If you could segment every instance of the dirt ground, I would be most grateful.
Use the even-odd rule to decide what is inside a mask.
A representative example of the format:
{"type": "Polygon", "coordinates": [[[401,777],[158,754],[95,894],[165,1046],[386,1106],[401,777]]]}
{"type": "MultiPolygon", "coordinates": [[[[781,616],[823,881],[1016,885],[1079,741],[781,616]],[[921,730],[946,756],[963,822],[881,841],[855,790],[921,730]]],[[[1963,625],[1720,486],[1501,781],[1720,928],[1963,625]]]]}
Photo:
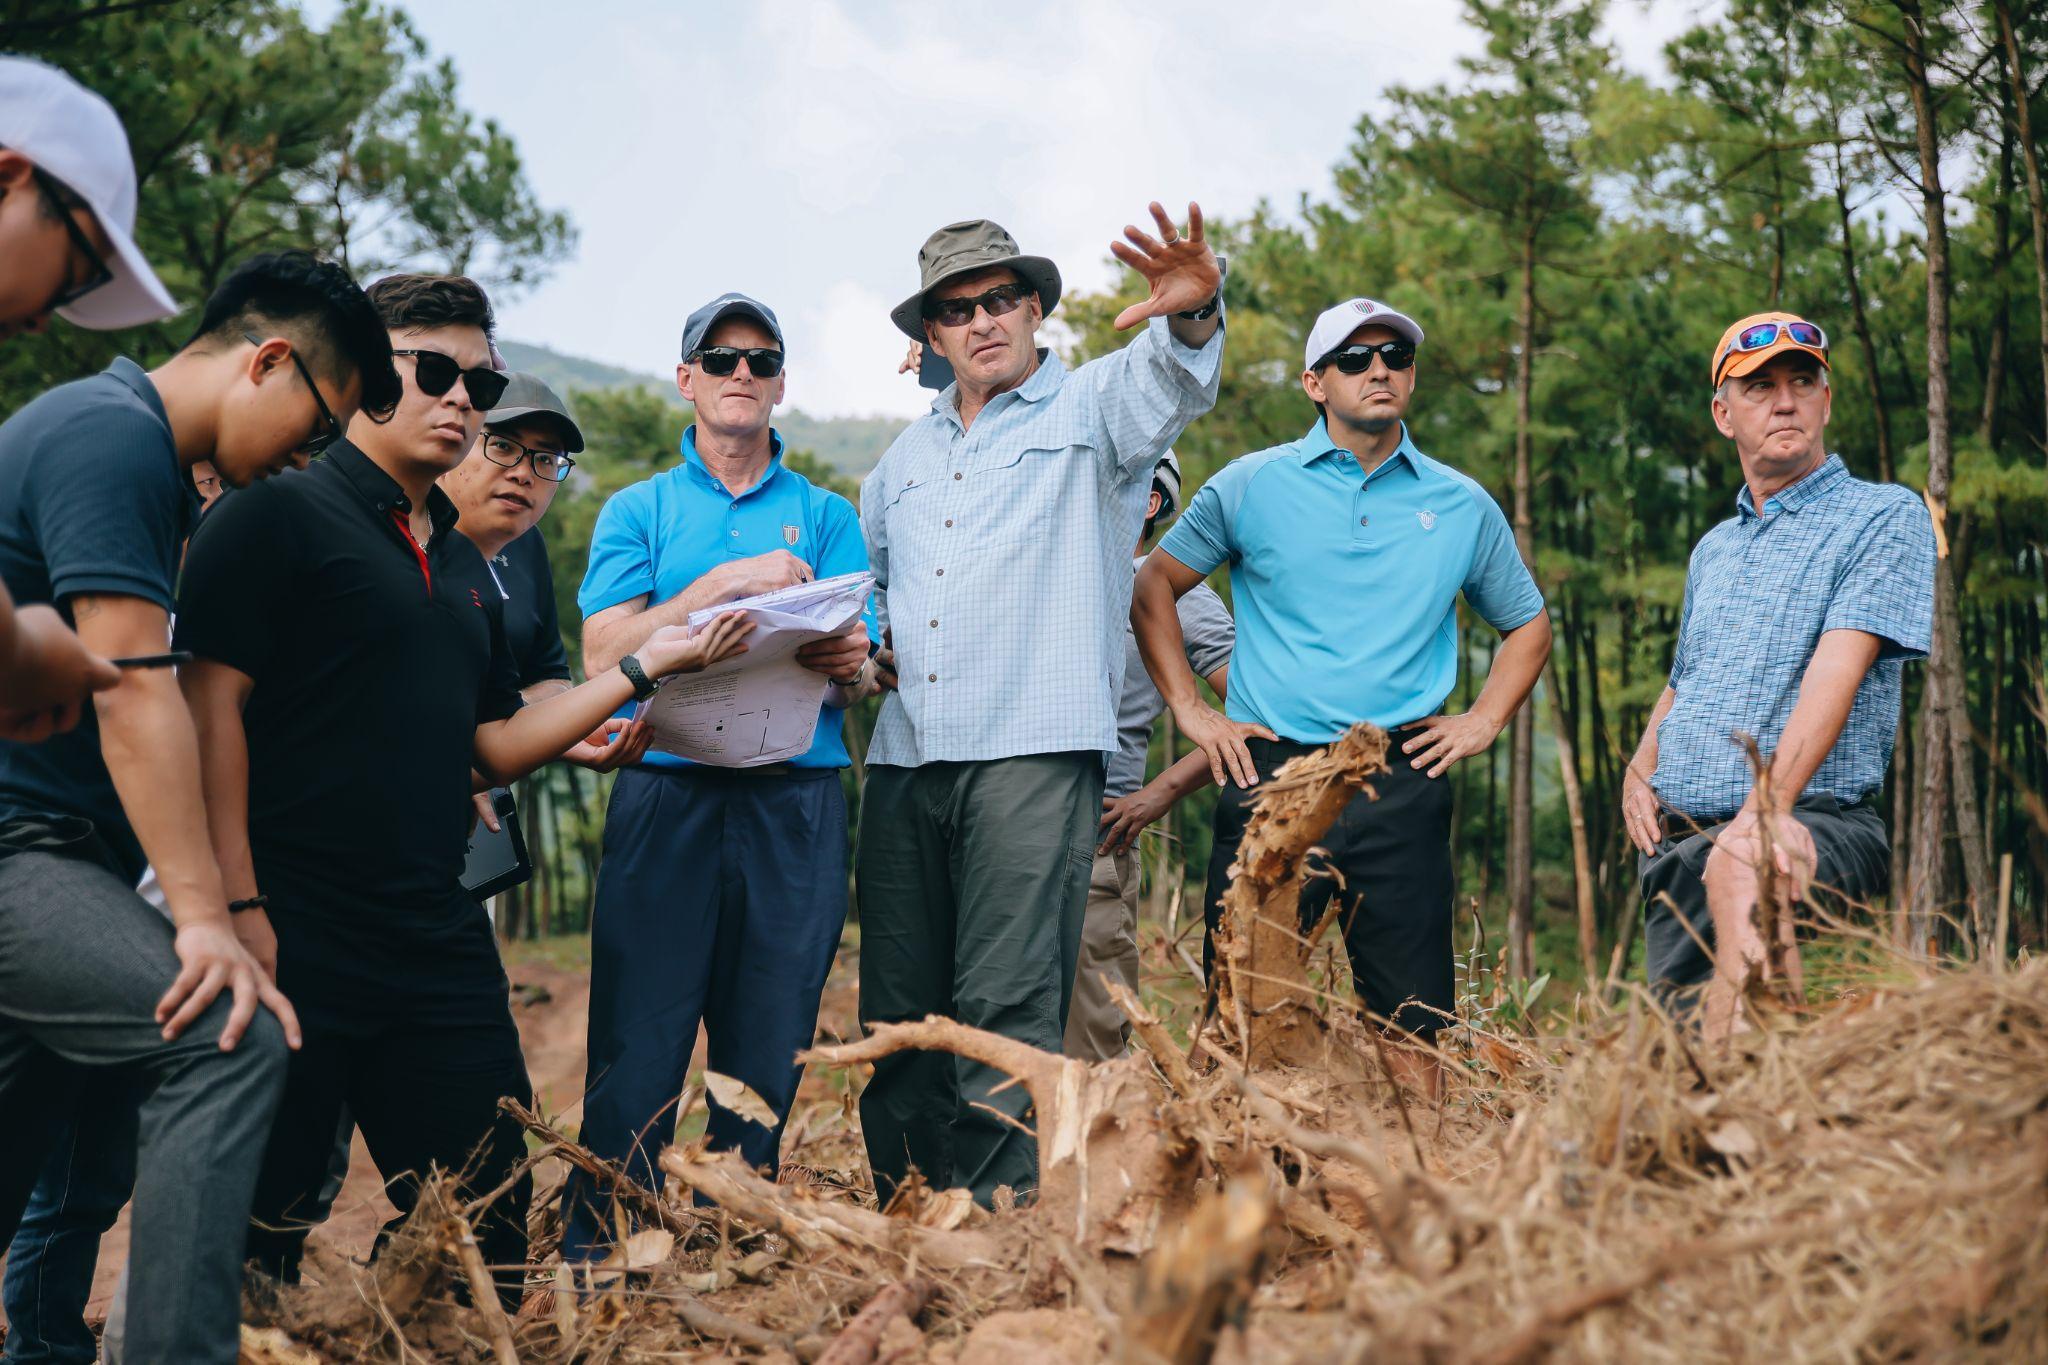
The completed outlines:
{"type": "MultiPolygon", "coordinates": [[[[562,940],[541,944],[514,944],[506,951],[508,971],[514,986],[514,1006],[529,1070],[543,1112],[560,1115],[564,1126],[573,1131],[580,1121],[580,1097],[584,1074],[589,991],[586,941],[562,940]]],[[[312,1235],[312,1242],[356,1259],[366,1255],[380,1226],[394,1213],[359,1134],[348,1176],[329,1221],[312,1235]]],[[[107,1312],[128,1248],[128,1213],[124,1210],[117,1224],[104,1237],[87,1318],[97,1323],[107,1312]]],[[[835,985],[827,997],[820,1025],[847,1037],[853,1013],[852,992],[835,985]]],[[[702,1065],[702,1039],[693,1067],[702,1065]]]]}

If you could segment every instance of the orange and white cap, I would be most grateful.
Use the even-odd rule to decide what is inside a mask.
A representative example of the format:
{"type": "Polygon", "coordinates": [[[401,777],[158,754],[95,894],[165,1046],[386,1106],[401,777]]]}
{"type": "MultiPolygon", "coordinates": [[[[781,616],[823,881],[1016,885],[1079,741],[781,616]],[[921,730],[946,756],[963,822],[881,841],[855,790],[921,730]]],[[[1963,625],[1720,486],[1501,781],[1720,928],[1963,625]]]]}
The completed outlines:
{"type": "Polygon", "coordinates": [[[1790,312],[1768,311],[1746,316],[1725,329],[1713,352],[1711,386],[1718,388],[1726,379],[1749,374],[1775,356],[1789,350],[1812,355],[1825,368],[1830,368],[1826,334],[1818,325],[1790,312]]]}

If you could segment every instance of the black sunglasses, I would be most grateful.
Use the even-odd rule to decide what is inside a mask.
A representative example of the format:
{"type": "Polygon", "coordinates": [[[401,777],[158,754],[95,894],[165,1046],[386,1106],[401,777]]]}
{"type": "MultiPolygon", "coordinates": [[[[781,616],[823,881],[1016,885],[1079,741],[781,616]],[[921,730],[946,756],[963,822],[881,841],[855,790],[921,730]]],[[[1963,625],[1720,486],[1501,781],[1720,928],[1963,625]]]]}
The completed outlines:
{"type": "Polygon", "coordinates": [[[735,373],[739,362],[744,358],[753,377],[763,379],[776,377],[781,371],[784,361],[783,353],[773,348],[749,348],[716,347],[699,350],[690,358],[695,362],[701,364],[705,372],[716,377],[726,377],[735,373]]]}
{"type": "Polygon", "coordinates": [[[1356,344],[1341,348],[1325,356],[1314,368],[1319,369],[1332,364],[1342,373],[1352,375],[1360,374],[1369,369],[1375,356],[1381,358],[1390,371],[1406,370],[1413,365],[1417,350],[1412,343],[1402,340],[1391,340],[1376,344],[1356,344]]]}
{"type": "Polygon", "coordinates": [[[502,397],[509,382],[509,374],[484,367],[464,368],[450,356],[434,350],[393,348],[392,355],[413,357],[415,361],[415,381],[421,392],[431,398],[446,395],[458,380],[462,380],[472,408],[487,410],[495,406],[502,397]]]}
{"type": "Polygon", "coordinates": [[[921,310],[924,318],[949,327],[965,326],[972,321],[978,309],[985,309],[991,318],[1006,315],[1018,308],[1025,299],[1034,295],[1035,291],[1020,283],[1005,283],[976,296],[935,299],[927,299],[921,310]]]}
{"type": "Polygon", "coordinates": [[[482,438],[483,451],[487,459],[503,467],[514,468],[523,460],[529,462],[537,478],[557,483],[566,479],[577,461],[562,451],[529,447],[510,437],[487,432],[482,438]]]}
{"type": "Polygon", "coordinates": [[[63,224],[74,248],[84,256],[90,268],[88,276],[83,282],[61,286],[48,305],[50,312],[68,306],[112,281],[115,275],[73,216],[77,209],[86,206],[68,187],[39,168],[31,168],[31,175],[38,189],[63,224]]]}
{"type": "MultiPolygon", "coordinates": [[[[295,449],[309,460],[320,455],[343,435],[343,429],[322,396],[311,374],[293,346],[289,353],[296,370],[316,403],[321,428],[295,449]]],[[[244,332],[244,339],[260,348],[266,341],[252,333],[244,332]]]]}

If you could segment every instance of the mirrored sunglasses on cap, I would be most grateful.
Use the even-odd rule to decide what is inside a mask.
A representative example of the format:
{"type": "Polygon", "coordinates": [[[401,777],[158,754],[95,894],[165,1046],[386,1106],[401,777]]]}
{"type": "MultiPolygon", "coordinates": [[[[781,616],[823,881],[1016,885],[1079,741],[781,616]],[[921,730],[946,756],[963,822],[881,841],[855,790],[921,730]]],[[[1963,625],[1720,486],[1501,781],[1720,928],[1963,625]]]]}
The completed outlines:
{"type": "Polygon", "coordinates": [[[1773,320],[1758,323],[1741,331],[1730,342],[1720,358],[1723,363],[1730,355],[1754,353],[1774,345],[1782,338],[1800,346],[1827,352],[1829,345],[1825,332],[1817,325],[1803,320],[1783,322],[1773,320]]]}

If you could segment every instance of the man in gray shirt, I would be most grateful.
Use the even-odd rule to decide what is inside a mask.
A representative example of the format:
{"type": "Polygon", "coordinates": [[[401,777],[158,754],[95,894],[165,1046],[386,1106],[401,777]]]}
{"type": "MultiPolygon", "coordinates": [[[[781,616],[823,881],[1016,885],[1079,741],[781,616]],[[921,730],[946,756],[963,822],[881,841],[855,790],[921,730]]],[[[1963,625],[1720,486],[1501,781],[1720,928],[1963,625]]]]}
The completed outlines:
{"type": "MultiPolygon", "coordinates": [[[[1145,668],[1134,637],[1127,629],[1124,675],[1117,708],[1117,749],[1108,763],[1101,840],[1093,860],[1076,981],[1063,1042],[1065,1055],[1089,1062],[1119,1056],[1128,1048],[1129,1021],[1109,997],[1105,977],[1138,992],[1140,955],[1136,934],[1141,870],[1133,846],[1141,832],[1182,798],[1213,780],[1204,754],[1196,749],[1146,785],[1144,778],[1153,725],[1166,706],[1145,668]]],[[[1179,599],[1176,603],[1189,667],[1222,698],[1226,694],[1228,663],[1235,636],[1234,622],[1221,599],[1204,584],[1179,599]]],[[[1156,527],[1178,511],[1181,474],[1177,458],[1169,449],[1155,467],[1139,549],[1148,545],[1156,527]]]]}

